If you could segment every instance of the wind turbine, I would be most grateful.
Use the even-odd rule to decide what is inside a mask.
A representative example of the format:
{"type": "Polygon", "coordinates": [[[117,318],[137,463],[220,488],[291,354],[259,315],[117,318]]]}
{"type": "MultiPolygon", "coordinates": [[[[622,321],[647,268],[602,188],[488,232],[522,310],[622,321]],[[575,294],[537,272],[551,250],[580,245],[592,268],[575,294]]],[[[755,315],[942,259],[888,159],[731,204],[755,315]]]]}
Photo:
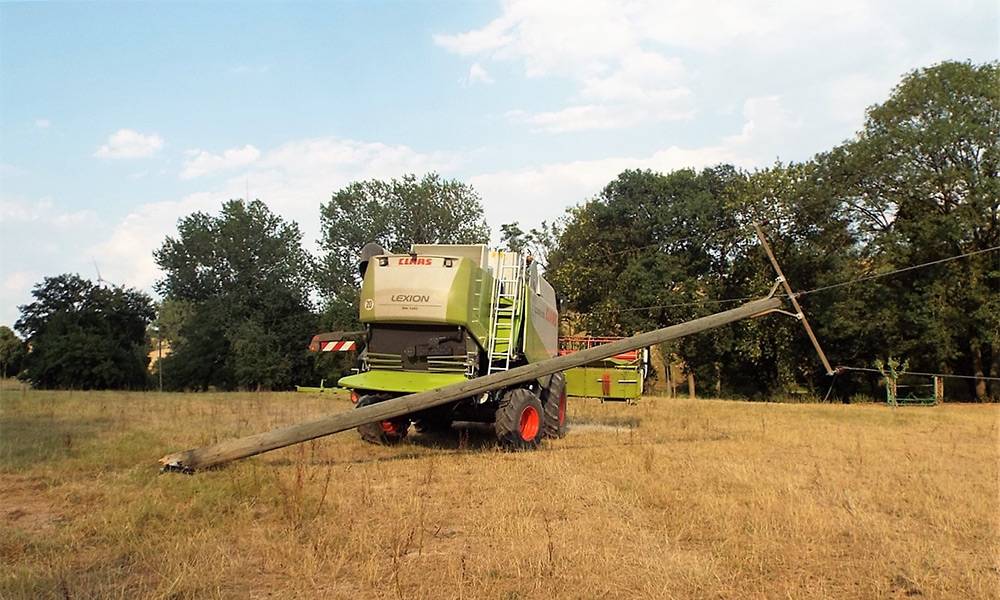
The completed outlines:
{"type": "Polygon", "coordinates": [[[97,283],[98,287],[101,287],[106,289],[110,287],[116,287],[112,283],[102,278],[100,270],[98,265],[96,259],[92,259],[97,275],[97,283]]]}

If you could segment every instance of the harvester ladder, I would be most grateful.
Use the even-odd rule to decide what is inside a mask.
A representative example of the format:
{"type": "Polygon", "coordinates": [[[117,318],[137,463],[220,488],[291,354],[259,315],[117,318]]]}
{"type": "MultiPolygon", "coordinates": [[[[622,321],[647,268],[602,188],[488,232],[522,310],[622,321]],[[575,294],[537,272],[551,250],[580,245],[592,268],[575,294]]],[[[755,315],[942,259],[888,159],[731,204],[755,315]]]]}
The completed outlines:
{"type": "Polygon", "coordinates": [[[490,362],[488,373],[509,370],[516,351],[516,331],[517,319],[520,315],[524,286],[524,261],[520,253],[506,252],[498,252],[497,257],[491,307],[490,332],[488,353],[490,362]]]}

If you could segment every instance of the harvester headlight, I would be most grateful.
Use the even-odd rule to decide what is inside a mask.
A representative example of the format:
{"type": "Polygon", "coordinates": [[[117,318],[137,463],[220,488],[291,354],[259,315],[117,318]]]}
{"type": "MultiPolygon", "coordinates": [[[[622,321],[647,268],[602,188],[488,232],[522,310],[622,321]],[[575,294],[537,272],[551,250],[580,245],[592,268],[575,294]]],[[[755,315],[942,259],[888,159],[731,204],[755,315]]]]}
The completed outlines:
{"type": "Polygon", "coordinates": [[[453,264],[453,259],[449,258],[444,258],[444,267],[452,268],[453,264]]]}
{"type": "Polygon", "coordinates": [[[383,267],[388,266],[389,261],[387,257],[379,257],[378,259],[378,263],[380,267],[383,267]]]}

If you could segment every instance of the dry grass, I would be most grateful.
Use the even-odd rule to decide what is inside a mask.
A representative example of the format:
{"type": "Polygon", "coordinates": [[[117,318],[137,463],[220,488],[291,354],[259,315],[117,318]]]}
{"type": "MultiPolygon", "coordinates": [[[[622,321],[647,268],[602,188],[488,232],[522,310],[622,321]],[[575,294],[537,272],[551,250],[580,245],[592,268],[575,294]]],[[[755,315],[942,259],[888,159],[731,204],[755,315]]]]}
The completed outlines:
{"type": "Polygon", "coordinates": [[[789,405],[650,399],[634,407],[575,400],[569,408],[576,431],[537,453],[497,453],[487,435],[474,430],[443,438],[412,438],[397,448],[367,447],[351,432],[191,476],[155,474],[156,459],[168,452],[349,407],[345,399],[301,394],[180,394],[23,391],[6,387],[0,407],[0,598],[82,598],[341,597],[345,598],[818,597],[992,597],[998,587],[998,406],[955,406],[892,409],[871,405],[789,405]]]}

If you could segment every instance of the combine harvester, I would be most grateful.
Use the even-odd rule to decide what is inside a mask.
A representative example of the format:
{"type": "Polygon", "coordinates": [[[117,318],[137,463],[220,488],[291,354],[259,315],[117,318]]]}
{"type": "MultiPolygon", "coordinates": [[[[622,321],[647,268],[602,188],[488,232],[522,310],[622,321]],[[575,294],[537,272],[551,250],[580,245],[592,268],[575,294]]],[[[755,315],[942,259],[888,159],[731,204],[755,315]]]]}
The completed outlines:
{"type": "Polygon", "coordinates": [[[562,355],[558,351],[558,315],[555,294],[530,258],[512,252],[490,251],[483,245],[414,245],[409,254],[388,254],[371,243],[361,253],[360,319],[365,328],[350,339],[334,334],[317,335],[310,346],[315,350],[344,347],[351,342],[364,341],[358,373],[340,379],[339,386],[349,388],[357,408],[312,421],[166,456],[159,460],[165,470],[187,473],[354,428],[367,442],[391,444],[405,437],[412,422],[420,431],[448,428],[455,420],[493,423],[500,447],[512,450],[537,448],[544,437],[562,437],[566,430],[566,371],[638,351],[651,346],[744,319],[779,311],[801,319],[829,373],[830,369],[759,228],[757,232],[779,276],[768,297],[716,314],[562,355]],[[782,284],[797,312],[780,311],[782,300],[773,295],[782,284]]]}

